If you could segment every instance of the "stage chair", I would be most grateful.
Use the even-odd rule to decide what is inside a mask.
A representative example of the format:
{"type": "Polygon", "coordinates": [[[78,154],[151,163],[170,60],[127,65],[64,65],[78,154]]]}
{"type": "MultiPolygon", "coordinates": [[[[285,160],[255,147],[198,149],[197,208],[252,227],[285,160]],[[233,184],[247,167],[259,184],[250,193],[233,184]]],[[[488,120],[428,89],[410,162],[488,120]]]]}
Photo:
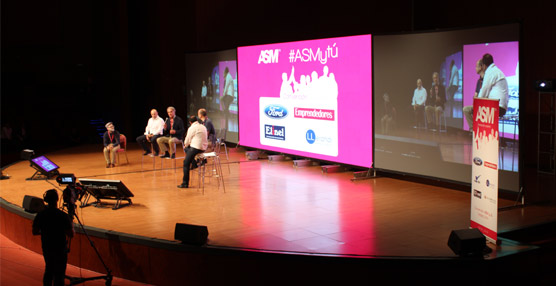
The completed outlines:
{"type": "Polygon", "coordinates": [[[120,164],[120,153],[124,153],[125,155],[127,164],[129,164],[129,162],[127,154],[127,140],[125,135],[121,134],[120,135],[120,147],[117,151],[117,162],[119,166],[120,164]]]}
{"type": "Polygon", "coordinates": [[[218,155],[222,154],[221,153],[221,146],[224,146],[225,150],[226,159],[227,161],[228,173],[230,173],[229,160],[227,148],[225,141],[227,131],[228,130],[224,128],[220,130],[219,135],[217,139],[216,145],[214,149],[214,152],[218,155]]]}
{"type": "Polygon", "coordinates": [[[227,129],[225,128],[221,128],[223,129],[220,129],[216,142],[215,151],[218,154],[220,154],[221,148],[221,146],[224,146],[225,150],[226,158],[228,162],[229,160],[227,148],[225,141],[227,132],[227,129]]]}
{"type": "Polygon", "coordinates": [[[204,185],[205,177],[210,177],[212,175],[207,176],[206,171],[208,165],[212,165],[212,168],[215,172],[214,176],[217,178],[218,189],[221,183],[225,193],[225,188],[223,174],[219,155],[215,152],[209,152],[205,153],[198,154],[195,158],[198,163],[198,189],[202,187],[202,192],[204,196],[204,185]],[[208,161],[204,164],[200,164],[204,160],[208,161]]]}
{"type": "MultiPolygon", "coordinates": [[[[170,158],[171,161],[172,159],[172,165],[174,169],[175,173],[176,171],[176,160],[179,159],[185,159],[186,155],[185,149],[184,146],[183,137],[179,142],[175,143],[174,148],[176,156],[174,159],[170,158]],[[179,157],[177,157],[178,150],[177,148],[177,144],[179,144],[181,145],[181,149],[183,152],[183,156],[179,157]]],[[[161,169],[163,169],[163,163],[165,159],[161,159],[161,169]]]]}
{"type": "Polygon", "coordinates": [[[446,116],[444,110],[443,111],[441,114],[440,121],[438,127],[440,132],[447,132],[447,125],[446,116]]]}
{"type": "MultiPolygon", "coordinates": [[[[145,159],[145,157],[150,157],[152,158],[153,170],[157,168],[155,168],[155,164],[156,158],[158,156],[154,156],[154,152],[153,142],[150,142],[151,155],[150,153],[148,156],[143,156],[142,154],[141,167],[143,170],[143,162],[145,159]]],[[[157,144],[156,141],[154,144],[157,144]]]]}
{"type": "MultiPolygon", "coordinates": [[[[509,123],[509,124],[513,125],[513,142],[515,145],[516,139],[516,134],[518,130],[519,124],[519,115],[506,115],[499,117],[499,126],[501,125],[502,128],[499,127],[499,135],[500,133],[499,140],[500,140],[499,147],[499,158],[500,164],[499,169],[504,169],[504,157],[505,151],[507,147],[507,143],[508,139],[506,139],[503,135],[505,131],[505,123],[509,123]]],[[[514,166],[516,154],[515,153],[515,146],[513,146],[512,151],[512,162],[511,171],[514,171],[514,166]]]]}

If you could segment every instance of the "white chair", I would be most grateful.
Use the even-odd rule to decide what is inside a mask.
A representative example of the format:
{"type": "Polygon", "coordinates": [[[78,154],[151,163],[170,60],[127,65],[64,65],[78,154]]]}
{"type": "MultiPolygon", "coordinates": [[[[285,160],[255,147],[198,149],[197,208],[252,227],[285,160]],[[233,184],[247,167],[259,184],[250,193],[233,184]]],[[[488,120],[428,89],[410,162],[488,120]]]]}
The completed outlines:
{"type": "Polygon", "coordinates": [[[446,116],[444,110],[443,110],[439,119],[440,122],[438,124],[439,132],[447,132],[447,125],[446,116]]]}
{"type": "Polygon", "coordinates": [[[172,161],[172,163],[175,173],[176,171],[176,160],[179,159],[185,159],[186,155],[186,150],[185,152],[184,144],[183,140],[178,140],[180,141],[173,143],[169,143],[171,144],[175,144],[174,147],[175,153],[173,154],[177,155],[178,151],[178,149],[177,145],[179,144],[181,145],[181,149],[183,152],[183,156],[179,157],[176,156],[175,158],[162,158],[161,161],[161,169],[163,169],[163,163],[165,159],[168,159],[172,161]]]}
{"type": "Polygon", "coordinates": [[[225,149],[226,158],[228,162],[229,160],[227,148],[225,141],[227,132],[227,130],[226,128],[222,128],[219,132],[216,142],[215,151],[218,155],[220,153],[222,145],[225,149]]]}
{"type": "MultiPolygon", "coordinates": [[[[142,170],[143,168],[143,163],[146,157],[148,157],[152,158],[153,170],[156,169],[155,166],[155,161],[157,156],[154,156],[153,149],[154,151],[153,143],[154,142],[150,142],[150,147],[151,153],[148,155],[142,155],[141,166],[142,170]]],[[[154,144],[157,144],[156,141],[154,144]]]]}
{"type": "Polygon", "coordinates": [[[227,131],[228,130],[224,128],[220,130],[219,135],[217,139],[215,148],[214,150],[217,155],[219,155],[221,151],[221,146],[224,146],[227,163],[226,164],[228,168],[228,173],[230,173],[229,160],[227,148],[225,140],[227,131]]]}
{"type": "Polygon", "coordinates": [[[196,159],[198,163],[198,188],[202,188],[203,196],[204,194],[204,183],[205,177],[209,177],[213,175],[217,178],[218,188],[220,187],[220,184],[222,184],[223,190],[225,193],[225,188],[223,174],[220,160],[219,155],[215,152],[209,152],[207,153],[202,153],[197,155],[196,159]],[[208,165],[212,165],[212,169],[211,174],[207,176],[206,170],[208,165]],[[206,160],[206,163],[201,163],[206,160]]]}

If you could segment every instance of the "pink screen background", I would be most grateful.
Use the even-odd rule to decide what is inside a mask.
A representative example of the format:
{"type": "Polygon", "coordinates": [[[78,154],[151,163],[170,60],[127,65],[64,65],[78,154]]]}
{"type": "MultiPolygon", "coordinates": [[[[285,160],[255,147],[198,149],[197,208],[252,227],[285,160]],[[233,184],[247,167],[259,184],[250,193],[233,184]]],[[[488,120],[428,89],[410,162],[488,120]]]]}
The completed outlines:
{"type": "Polygon", "coordinates": [[[238,47],[238,63],[239,139],[241,145],[246,146],[329,161],[364,167],[370,167],[372,163],[372,80],[371,35],[356,36],[243,47],[238,47]],[[338,87],[338,156],[329,156],[261,145],[259,139],[260,134],[259,119],[259,97],[280,97],[280,89],[282,82],[282,73],[286,72],[289,77],[293,65],[295,69],[295,76],[298,81],[301,74],[308,75],[314,70],[321,76],[325,65],[334,73],[338,87]],[[325,64],[318,61],[301,62],[298,58],[295,63],[290,62],[290,50],[312,49],[315,53],[319,47],[324,53],[330,46],[337,58],[328,58],[325,64]],[[281,50],[277,63],[258,64],[260,55],[262,50],[277,50],[281,50]]]}

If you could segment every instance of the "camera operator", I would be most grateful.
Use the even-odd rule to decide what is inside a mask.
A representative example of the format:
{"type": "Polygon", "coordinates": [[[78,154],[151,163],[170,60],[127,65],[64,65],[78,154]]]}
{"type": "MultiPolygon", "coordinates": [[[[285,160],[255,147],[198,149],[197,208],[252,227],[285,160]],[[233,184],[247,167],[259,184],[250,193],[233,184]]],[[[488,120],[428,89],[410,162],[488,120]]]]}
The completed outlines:
{"type": "Polygon", "coordinates": [[[37,214],[33,222],[32,231],[33,235],[41,235],[42,249],[45,262],[45,270],[43,278],[43,285],[64,285],[64,281],[67,262],[67,255],[68,251],[67,246],[69,238],[73,237],[72,217],[71,219],[68,214],[57,208],[58,194],[54,188],[46,191],[43,197],[48,206],[46,209],[37,214]]]}

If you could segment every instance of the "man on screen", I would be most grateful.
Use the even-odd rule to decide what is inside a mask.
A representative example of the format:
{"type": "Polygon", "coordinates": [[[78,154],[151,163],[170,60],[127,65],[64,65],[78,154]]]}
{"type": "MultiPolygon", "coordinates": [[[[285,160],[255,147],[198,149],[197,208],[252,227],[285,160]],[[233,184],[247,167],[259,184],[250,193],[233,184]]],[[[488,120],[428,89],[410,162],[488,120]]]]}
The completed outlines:
{"type": "Polygon", "coordinates": [[[183,162],[183,174],[182,183],[176,187],[181,188],[189,188],[189,173],[190,169],[195,169],[197,165],[194,159],[196,155],[202,153],[207,149],[208,145],[207,134],[207,129],[199,121],[196,116],[190,116],[188,120],[190,125],[188,129],[186,137],[184,140],[184,146],[186,153],[186,157],[183,162]]]}
{"type": "Polygon", "coordinates": [[[421,79],[417,79],[417,87],[414,91],[414,93],[412,101],[412,106],[414,111],[416,126],[417,129],[423,122],[424,124],[424,114],[425,104],[427,97],[427,92],[425,88],[423,88],[421,79]]]}
{"type": "Polygon", "coordinates": [[[500,117],[505,115],[507,109],[509,98],[509,93],[508,84],[506,78],[504,74],[494,63],[492,55],[487,53],[483,55],[482,60],[482,66],[485,70],[483,82],[481,89],[477,97],[482,98],[499,99],[499,115],[500,117]]]}
{"type": "Polygon", "coordinates": [[[142,147],[145,152],[143,155],[149,155],[151,152],[150,148],[147,146],[147,142],[151,143],[153,148],[154,156],[158,156],[159,152],[159,147],[156,140],[163,134],[164,124],[164,120],[158,116],[158,113],[156,109],[152,109],[150,113],[152,117],[148,121],[148,123],[145,129],[145,133],[137,138],[136,140],[141,147],[142,147]]]}
{"type": "Polygon", "coordinates": [[[228,67],[226,67],[224,71],[225,85],[224,84],[223,94],[221,98],[222,106],[222,111],[224,112],[225,118],[225,123],[224,128],[228,129],[228,123],[230,115],[230,106],[233,102],[235,98],[234,96],[235,92],[234,88],[234,83],[233,78],[230,72],[228,67]]]}
{"type": "Polygon", "coordinates": [[[185,130],[184,123],[182,119],[176,115],[176,109],[171,106],[167,108],[168,117],[165,122],[164,132],[164,136],[158,138],[157,141],[161,151],[164,153],[160,158],[175,158],[175,144],[182,140],[185,130]]]}
{"type": "Polygon", "coordinates": [[[433,82],[429,95],[427,97],[425,110],[428,124],[429,124],[429,128],[434,129],[441,124],[440,120],[443,114],[444,110],[444,105],[446,101],[445,88],[440,82],[438,72],[434,72],[432,76],[433,82]]]}
{"type": "Polygon", "coordinates": [[[452,60],[450,66],[450,78],[448,84],[448,96],[450,100],[453,100],[456,92],[458,91],[459,87],[459,71],[456,64],[454,60],[452,60]]]}

